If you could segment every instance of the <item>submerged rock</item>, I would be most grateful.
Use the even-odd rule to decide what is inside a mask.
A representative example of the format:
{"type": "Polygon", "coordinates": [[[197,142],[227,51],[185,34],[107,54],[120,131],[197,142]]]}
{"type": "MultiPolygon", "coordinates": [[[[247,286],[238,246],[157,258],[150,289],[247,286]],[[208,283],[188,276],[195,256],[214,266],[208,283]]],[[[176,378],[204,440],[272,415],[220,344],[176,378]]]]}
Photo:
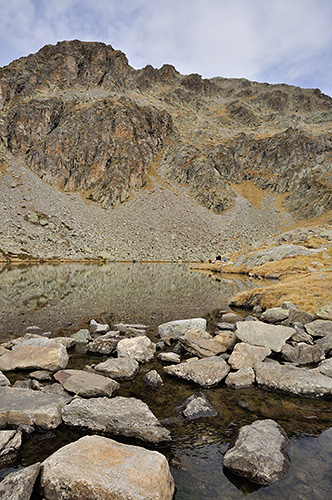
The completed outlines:
{"type": "Polygon", "coordinates": [[[161,377],[156,370],[151,370],[143,377],[143,381],[145,382],[152,387],[160,387],[162,384],[163,386],[163,381],[161,377]]]}
{"type": "Polygon", "coordinates": [[[54,375],[54,378],[62,384],[65,390],[83,397],[96,397],[101,396],[111,397],[114,391],[116,391],[120,386],[117,382],[108,377],[81,370],[68,369],[70,370],[61,370],[54,375]]]}
{"type": "Polygon", "coordinates": [[[186,399],[183,404],[184,409],[182,410],[182,414],[189,420],[193,420],[198,418],[213,417],[217,416],[218,413],[215,409],[209,402],[204,394],[200,393],[201,394],[193,395],[186,399]]]}
{"type": "Polygon", "coordinates": [[[9,371],[19,369],[39,369],[53,371],[65,368],[67,365],[69,357],[66,348],[61,344],[55,344],[51,343],[47,345],[38,346],[34,345],[27,345],[19,346],[0,357],[0,370],[5,371],[9,371]]]}
{"type": "Polygon", "coordinates": [[[30,500],[36,480],[39,474],[40,468],[40,463],[36,463],[28,467],[21,469],[6,476],[0,484],[0,498],[8,500],[30,500]]]}
{"type": "Polygon", "coordinates": [[[206,329],[206,320],[202,318],[195,318],[191,319],[179,320],[169,322],[158,326],[158,334],[161,338],[168,337],[172,339],[177,339],[186,334],[190,330],[194,328],[198,328],[199,330],[204,332],[206,329]]]}
{"type": "Polygon", "coordinates": [[[253,424],[244,426],[240,430],[238,438],[235,443],[234,447],[228,450],[224,456],[223,465],[236,474],[245,477],[251,481],[263,485],[269,485],[281,479],[287,475],[290,464],[290,460],[285,450],[289,442],[287,436],[281,426],[272,420],[268,419],[254,422],[253,424]]]}
{"type": "Polygon", "coordinates": [[[70,497],[84,500],[107,499],[113,499],[172,500],[175,488],[166,458],[161,454],[155,451],[150,451],[140,447],[118,443],[105,437],[95,436],[86,436],[73,443],[68,444],[56,452],[42,463],[41,488],[45,500],[56,500],[60,498],[68,498],[68,485],[70,485],[70,497]]]}
{"type": "Polygon", "coordinates": [[[295,332],[293,328],[280,325],[273,325],[258,321],[253,322],[244,322],[238,323],[236,332],[238,339],[252,345],[267,347],[276,352],[280,352],[285,343],[295,332]]]}
{"type": "Polygon", "coordinates": [[[86,428],[92,431],[104,432],[109,434],[136,438],[151,443],[156,444],[170,441],[171,437],[169,431],[160,424],[158,420],[146,404],[139,399],[119,396],[114,398],[95,398],[87,400],[79,399],[75,399],[63,408],[62,413],[62,417],[65,424],[77,427],[86,428]]]}
{"type": "Polygon", "coordinates": [[[210,387],[219,384],[227,375],[230,369],[225,360],[217,356],[196,360],[191,360],[175,365],[167,366],[163,368],[166,373],[195,383],[203,387],[210,387]]]}

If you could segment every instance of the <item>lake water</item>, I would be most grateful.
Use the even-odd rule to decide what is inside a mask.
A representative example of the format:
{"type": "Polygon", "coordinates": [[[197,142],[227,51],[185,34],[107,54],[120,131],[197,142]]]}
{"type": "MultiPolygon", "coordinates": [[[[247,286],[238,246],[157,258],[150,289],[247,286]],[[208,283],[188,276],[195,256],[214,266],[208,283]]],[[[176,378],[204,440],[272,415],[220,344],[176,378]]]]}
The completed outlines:
{"type": "MultiPolygon", "coordinates": [[[[175,500],[195,500],[276,499],[327,500],[331,498],[332,484],[332,402],[290,397],[253,388],[239,391],[231,390],[224,386],[203,391],[218,413],[218,417],[187,421],[183,419],[178,408],[186,398],[200,391],[197,386],[166,376],[158,361],[141,366],[140,372],[133,381],[121,384],[118,395],[138,397],[147,403],[158,418],[162,420],[172,433],[173,440],[170,448],[162,450],[175,466],[170,467],[177,487],[175,500]],[[222,468],[223,455],[241,426],[265,418],[273,418],[284,428],[290,438],[288,451],[291,458],[291,469],[286,478],[269,487],[260,488],[231,474],[222,468]],[[157,369],[164,379],[164,385],[157,389],[148,388],[141,379],[152,368],[157,369]]],[[[168,264],[125,264],[116,263],[104,265],[84,265],[80,264],[24,266],[1,269],[0,277],[0,341],[22,335],[28,326],[38,325],[45,331],[66,335],[88,324],[91,318],[111,322],[124,321],[149,324],[148,336],[155,337],[157,325],[170,320],[206,316],[210,329],[218,318],[218,313],[235,293],[257,285],[252,281],[235,277],[224,279],[189,271],[188,265],[168,264]]],[[[62,428],[49,432],[35,432],[22,446],[22,459],[18,467],[41,461],[58,448],[78,438],[84,433],[62,428]]],[[[77,351],[72,355],[71,366],[81,366],[94,361],[77,351]]],[[[0,471],[1,478],[13,469],[0,471]]]]}

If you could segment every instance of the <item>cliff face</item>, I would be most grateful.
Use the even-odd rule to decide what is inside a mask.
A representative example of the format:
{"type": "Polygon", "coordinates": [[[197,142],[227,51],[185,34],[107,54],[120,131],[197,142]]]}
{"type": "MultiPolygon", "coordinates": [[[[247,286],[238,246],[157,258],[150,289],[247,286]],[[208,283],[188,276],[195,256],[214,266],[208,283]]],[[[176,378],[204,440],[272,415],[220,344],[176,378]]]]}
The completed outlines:
{"type": "Polygon", "coordinates": [[[0,143],[3,157],[10,153],[21,160],[44,181],[65,191],[77,191],[105,207],[114,206],[128,199],[132,192],[148,183],[152,164],[164,178],[183,186],[194,200],[218,214],[233,206],[239,182],[251,180],[259,189],[285,194],[284,207],[300,218],[310,218],[332,209],[332,172],[330,167],[332,155],[332,99],[315,89],[302,89],[285,85],[271,85],[239,80],[216,78],[205,80],[198,75],[181,75],[169,64],[158,70],[149,65],[140,71],[132,69],[123,53],[101,43],[73,41],[45,47],[36,54],[17,60],[0,70],[0,143]]]}

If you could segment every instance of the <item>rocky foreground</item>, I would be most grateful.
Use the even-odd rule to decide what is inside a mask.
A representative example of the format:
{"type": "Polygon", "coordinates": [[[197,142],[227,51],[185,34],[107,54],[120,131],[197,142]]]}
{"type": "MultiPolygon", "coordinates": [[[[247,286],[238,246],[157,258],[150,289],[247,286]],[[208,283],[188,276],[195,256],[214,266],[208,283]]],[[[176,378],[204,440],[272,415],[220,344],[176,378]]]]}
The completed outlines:
{"type": "MultiPolygon", "coordinates": [[[[2,344],[0,350],[0,459],[1,469],[18,462],[22,440],[38,430],[56,429],[61,424],[89,434],[61,448],[44,461],[9,474],[0,484],[0,493],[7,499],[28,500],[38,492],[45,500],[78,498],[93,499],[97,490],[99,498],[135,498],[172,500],[175,488],[167,460],[162,453],[145,448],[166,446],[173,440],[166,421],[162,424],[143,401],[133,397],[115,396],[123,381],[131,381],[137,376],[141,365],[156,359],[156,369],[147,372],[143,379],[152,392],[161,386],[166,375],[190,382],[195,387],[204,389],[224,385],[236,390],[255,386],[296,396],[315,398],[332,398],[332,305],[325,305],[314,314],[298,309],[293,303],[285,302],[279,307],[263,310],[256,305],[251,315],[243,319],[233,312],[225,312],[211,333],[206,332],[206,319],[198,318],[170,322],[159,326],[157,344],[146,335],[146,325],[102,324],[92,320],[89,329],[81,330],[68,337],[51,337],[35,328],[24,336],[2,344]],[[84,370],[67,368],[68,360],[79,346],[104,356],[101,362],[86,366],[84,370]],[[6,375],[12,377],[18,370],[24,370],[28,376],[12,385],[6,375]],[[131,440],[134,444],[123,444],[113,438],[131,440]]],[[[224,457],[223,465],[234,473],[262,485],[270,485],[288,474],[291,458],[287,450],[288,440],[284,430],[274,420],[266,419],[244,426],[224,457]]],[[[184,401],[179,410],[188,421],[200,418],[218,418],[218,413],[204,393],[197,392],[184,401]]]]}

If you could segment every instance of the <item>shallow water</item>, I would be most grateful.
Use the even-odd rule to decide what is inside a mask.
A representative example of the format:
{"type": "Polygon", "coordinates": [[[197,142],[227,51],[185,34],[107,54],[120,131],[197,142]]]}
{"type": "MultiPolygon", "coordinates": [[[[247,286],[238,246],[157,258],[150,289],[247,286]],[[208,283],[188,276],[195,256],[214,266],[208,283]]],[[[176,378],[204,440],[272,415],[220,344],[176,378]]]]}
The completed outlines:
{"type": "MultiPolygon", "coordinates": [[[[231,390],[224,386],[203,391],[218,413],[218,417],[186,421],[182,416],[179,407],[187,397],[200,391],[197,386],[164,375],[160,363],[155,361],[141,366],[140,372],[132,382],[122,383],[118,395],[138,397],[147,403],[156,415],[171,431],[173,440],[170,448],[160,450],[170,459],[172,472],[177,488],[175,500],[233,500],[247,497],[253,499],[279,499],[327,500],[331,498],[332,477],[331,473],[332,453],[332,402],[295,398],[254,388],[240,391],[231,390]],[[223,456],[241,426],[263,418],[273,418],[284,428],[290,438],[288,451],[291,458],[291,468],[287,477],[274,485],[260,488],[230,473],[222,467],[223,456]],[[148,388],[141,378],[152,368],[157,369],[164,379],[164,385],[157,389],[148,388]]],[[[54,266],[45,265],[6,269],[0,274],[0,334],[2,339],[18,336],[28,326],[36,324],[46,330],[65,334],[85,325],[92,318],[108,321],[142,322],[150,325],[149,334],[153,338],[158,324],[170,320],[198,316],[207,317],[211,329],[221,308],[236,292],[255,285],[249,281],[221,279],[217,281],[208,275],[190,272],[187,265],[163,264],[111,264],[104,266],[70,264],[54,266]]],[[[83,435],[85,431],[76,431],[61,427],[51,432],[37,432],[24,442],[21,460],[17,467],[41,461],[57,449],[83,435]]],[[[95,359],[75,351],[71,356],[71,366],[81,367],[95,359]]],[[[11,469],[0,471],[0,477],[4,477],[11,469]]]]}

